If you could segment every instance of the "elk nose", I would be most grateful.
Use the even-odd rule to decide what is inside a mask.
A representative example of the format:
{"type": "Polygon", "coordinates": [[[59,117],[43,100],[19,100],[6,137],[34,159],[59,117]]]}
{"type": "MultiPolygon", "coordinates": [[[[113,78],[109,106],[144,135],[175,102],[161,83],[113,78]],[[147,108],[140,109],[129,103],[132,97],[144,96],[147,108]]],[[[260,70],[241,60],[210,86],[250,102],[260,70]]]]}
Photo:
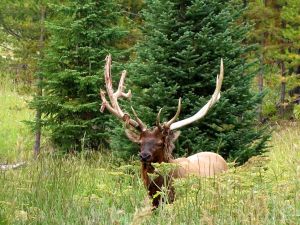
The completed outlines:
{"type": "Polygon", "coordinates": [[[149,153],[140,153],[139,156],[141,161],[145,161],[145,162],[149,160],[151,158],[151,154],[149,153]]]}

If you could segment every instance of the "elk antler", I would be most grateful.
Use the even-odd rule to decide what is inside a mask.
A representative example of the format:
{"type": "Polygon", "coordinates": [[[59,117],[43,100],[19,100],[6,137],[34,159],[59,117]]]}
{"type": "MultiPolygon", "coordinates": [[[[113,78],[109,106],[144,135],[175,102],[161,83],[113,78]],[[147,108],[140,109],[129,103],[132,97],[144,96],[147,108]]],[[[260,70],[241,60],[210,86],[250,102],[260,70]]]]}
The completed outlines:
{"type": "Polygon", "coordinates": [[[166,123],[165,124],[166,127],[170,128],[170,130],[178,129],[179,128],[185,126],[202,118],[206,115],[209,109],[219,100],[220,96],[220,92],[224,75],[223,61],[221,58],[220,69],[220,73],[216,80],[216,87],[214,92],[211,98],[204,107],[203,107],[194,115],[190,117],[180,121],[174,122],[177,118],[179,115],[181,104],[181,99],[179,99],[178,109],[177,110],[176,114],[171,120],[166,123]]]}
{"type": "Polygon", "coordinates": [[[156,126],[160,128],[161,130],[162,126],[160,122],[160,116],[163,108],[160,108],[160,109],[157,115],[156,120],[156,126]]]}
{"type": "Polygon", "coordinates": [[[105,70],[104,74],[107,93],[110,101],[110,104],[106,99],[106,93],[101,88],[100,91],[100,95],[102,102],[101,108],[100,111],[102,112],[107,108],[111,113],[132,126],[141,130],[142,131],[146,130],[146,127],[142,122],[137,116],[135,112],[134,113],[136,117],[137,121],[134,120],[130,118],[129,114],[123,112],[118,103],[118,98],[130,98],[131,96],[131,92],[129,89],[128,93],[124,93],[125,86],[124,88],[124,83],[126,75],[126,71],[125,70],[122,72],[118,88],[116,92],[114,92],[112,84],[111,69],[111,55],[108,55],[105,60],[106,60],[105,70]]]}
{"type": "Polygon", "coordinates": [[[174,117],[170,120],[164,124],[165,129],[166,128],[170,128],[171,125],[175,122],[179,115],[181,110],[181,98],[179,98],[178,103],[177,111],[174,117]]]}

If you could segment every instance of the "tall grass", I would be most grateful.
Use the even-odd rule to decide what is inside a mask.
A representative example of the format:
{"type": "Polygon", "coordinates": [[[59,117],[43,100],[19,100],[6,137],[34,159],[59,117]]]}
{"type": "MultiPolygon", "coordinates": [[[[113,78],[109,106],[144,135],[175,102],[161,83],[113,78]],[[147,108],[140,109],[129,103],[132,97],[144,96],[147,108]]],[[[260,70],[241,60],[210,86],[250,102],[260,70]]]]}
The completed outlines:
{"type": "Polygon", "coordinates": [[[30,98],[28,96],[20,95],[18,94],[17,89],[12,80],[8,74],[0,74],[0,162],[10,162],[14,160],[19,159],[27,158],[30,152],[29,150],[33,144],[33,138],[28,128],[23,122],[25,120],[30,120],[33,116],[33,112],[28,109],[26,101],[30,98]]]}
{"type": "Polygon", "coordinates": [[[2,224],[131,224],[186,224],[300,224],[300,155],[299,148],[300,142],[296,137],[300,132],[299,126],[275,132],[271,143],[272,147],[267,157],[255,157],[243,167],[231,168],[229,172],[218,177],[206,179],[193,177],[175,181],[177,199],[173,204],[165,205],[152,213],[149,203],[146,192],[139,175],[139,163],[135,161],[125,163],[116,159],[113,155],[99,154],[71,156],[63,157],[43,156],[26,167],[18,170],[0,172],[0,216],[2,224]]]}
{"type": "Polygon", "coordinates": [[[110,157],[105,156],[105,159],[101,156],[87,161],[83,155],[79,157],[59,158],[43,157],[26,168],[15,171],[3,172],[0,176],[0,181],[3,185],[0,197],[0,216],[3,224],[112,224],[116,221],[122,221],[122,224],[128,224],[136,207],[140,207],[140,201],[146,194],[134,166],[121,166],[116,164],[110,163],[110,157]]]}
{"type": "MultiPolygon", "coordinates": [[[[43,155],[38,159],[31,162],[25,167],[17,170],[0,171],[0,224],[105,224],[234,224],[300,224],[300,128],[298,124],[294,126],[276,126],[270,145],[270,151],[266,156],[253,158],[245,165],[237,168],[232,167],[229,172],[213,178],[192,178],[175,180],[176,199],[173,204],[163,205],[152,213],[146,191],[140,178],[139,162],[133,160],[126,162],[120,160],[111,154],[86,152],[78,155],[69,155],[62,158],[49,153],[43,155]]],[[[13,134],[3,139],[2,134],[6,134],[1,129],[0,146],[0,159],[16,159],[31,150],[30,133],[22,123],[9,120],[1,120],[4,116],[14,118],[18,121],[30,118],[33,114],[26,107],[24,100],[11,87],[4,89],[5,83],[1,82],[1,99],[5,99],[0,109],[1,123],[5,122],[5,131],[13,134]],[[18,139],[27,140],[21,145],[23,150],[17,150],[18,139]],[[18,110],[14,110],[16,106],[22,107],[18,110]]]]}

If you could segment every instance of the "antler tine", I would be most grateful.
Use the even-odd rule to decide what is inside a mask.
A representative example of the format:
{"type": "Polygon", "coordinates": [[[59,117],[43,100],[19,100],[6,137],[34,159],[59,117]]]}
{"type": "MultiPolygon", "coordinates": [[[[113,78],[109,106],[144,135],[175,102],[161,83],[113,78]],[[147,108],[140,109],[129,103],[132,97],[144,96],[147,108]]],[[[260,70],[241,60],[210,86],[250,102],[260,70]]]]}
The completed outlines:
{"type": "Polygon", "coordinates": [[[165,129],[166,128],[170,128],[171,125],[175,122],[179,115],[181,110],[181,98],[179,98],[178,102],[178,106],[177,111],[174,117],[170,120],[164,124],[165,129]]]}
{"type": "Polygon", "coordinates": [[[161,107],[157,115],[156,120],[156,126],[160,128],[161,128],[160,117],[163,107],[162,109],[161,107]]]}
{"type": "Polygon", "coordinates": [[[206,104],[206,105],[199,110],[196,114],[191,117],[188,118],[180,121],[178,121],[170,125],[170,129],[172,130],[177,129],[184,126],[189,124],[202,118],[206,115],[209,109],[218,101],[220,97],[220,93],[223,79],[224,75],[223,59],[221,59],[220,66],[220,73],[216,80],[216,87],[214,92],[211,98],[206,104]]]}
{"type": "Polygon", "coordinates": [[[131,93],[130,89],[126,94],[124,91],[125,87],[124,84],[126,76],[126,72],[125,70],[122,72],[118,88],[116,92],[114,92],[112,83],[111,70],[111,55],[109,54],[106,58],[105,70],[104,73],[106,89],[109,100],[108,102],[105,96],[106,92],[100,89],[100,95],[102,102],[101,108],[100,111],[102,112],[107,108],[111,113],[124,121],[132,126],[136,128],[137,128],[141,127],[139,123],[132,119],[131,119],[129,115],[123,112],[118,103],[118,98],[129,98],[131,97],[131,93]]]}
{"type": "Polygon", "coordinates": [[[141,131],[145,131],[147,128],[147,127],[141,120],[137,115],[137,114],[133,107],[131,107],[133,113],[136,119],[138,124],[141,131]]]}
{"type": "Polygon", "coordinates": [[[131,98],[131,90],[130,90],[126,93],[124,93],[124,89],[125,89],[124,83],[127,73],[126,69],[125,71],[124,69],[123,72],[122,72],[118,88],[118,90],[113,94],[117,97],[115,98],[122,97],[127,98],[131,98]]]}

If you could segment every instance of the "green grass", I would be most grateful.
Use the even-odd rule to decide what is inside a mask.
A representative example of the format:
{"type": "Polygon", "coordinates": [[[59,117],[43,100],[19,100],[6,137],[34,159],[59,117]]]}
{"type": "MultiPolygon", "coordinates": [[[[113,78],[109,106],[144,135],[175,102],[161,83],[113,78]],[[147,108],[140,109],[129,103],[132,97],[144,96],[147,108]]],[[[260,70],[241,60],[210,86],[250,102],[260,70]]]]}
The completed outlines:
{"type": "Polygon", "coordinates": [[[0,162],[11,162],[15,160],[23,159],[29,157],[30,152],[28,148],[33,148],[33,136],[30,132],[28,128],[23,122],[24,120],[28,120],[33,118],[33,112],[27,108],[27,104],[28,96],[23,96],[19,95],[11,80],[8,75],[0,75],[0,162]]]}
{"type": "Polygon", "coordinates": [[[128,224],[135,209],[135,206],[140,206],[140,201],[146,194],[140,180],[137,176],[136,167],[124,167],[116,169],[117,166],[110,162],[110,158],[106,156],[104,160],[100,155],[97,159],[89,159],[88,161],[82,157],[58,158],[44,157],[21,170],[3,172],[0,176],[0,181],[3,186],[4,193],[0,193],[0,216],[3,224],[94,224],[111,224],[115,221],[122,220],[123,224],[128,224]],[[133,171],[129,173],[123,171],[133,171]]]}
{"type": "MultiPolygon", "coordinates": [[[[275,224],[300,224],[300,125],[276,126],[270,144],[270,152],[264,157],[254,157],[244,166],[236,168],[232,167],[229,172],[218,177],[206,179],[192,177],[188,179],[179,179],[175,183],[177,198],[173,204],[165,205],[152,213],[147,194],[140,178],[139,162],[135,161],[124,162],[112,155],[105,153],[87,153],[62,157],[56,156],[52,153],[45,153],[37,160],[29,161],[27,166],[16,170],[6,171],[0,171],[0,224],[105,224],[227,224],[275,224]]],[[[1,100],[6,100],[0,109],[1,123],[5,122],[5,132],[1,129],[0,150],[0,160],[14,161],[21,160],[30,156],[32,145],[30,132],[21,121],[25,119],[32,118],[33,114],[26,107],[25,101],[10,86],[5,89],[2,81],[1,86],[1,100]],[[18,122],[2,120],[5,116],[15,118],[18,122]],[[23,140],[22,148],[18,150],[19,140],[23,140]],[[3,138],[2,134],[12,133],[9,137],[3,138]],[[13,110],[16,106],[22,107],[18,110],[13,110]]]]}

